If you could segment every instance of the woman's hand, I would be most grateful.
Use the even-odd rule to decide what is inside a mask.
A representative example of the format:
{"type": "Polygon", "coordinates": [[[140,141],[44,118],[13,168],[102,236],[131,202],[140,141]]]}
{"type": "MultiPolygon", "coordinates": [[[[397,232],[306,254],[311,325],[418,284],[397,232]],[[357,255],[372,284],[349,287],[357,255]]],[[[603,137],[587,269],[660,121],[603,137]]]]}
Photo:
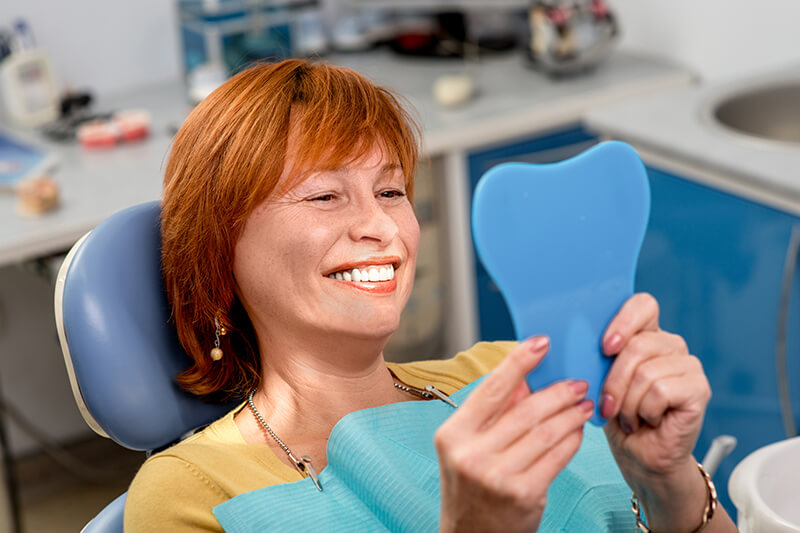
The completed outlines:
{"type": "MultiPolygon", "coordinates": [[[[697,468],[692,452],[701,429],[706,406],[711,396],[711,390],[699,360],[690,354],[683,338],[660,330],[658,303],[649,294],[636,294],[626,302],[608,327],[603,339],[604,354],[617,356],[607,376],[601,395],[601,415],[608,419],[605,431],[613,453],[626,481],[641,499],[651,528],[655,531],[693,531],[701,522],[707,497],[705,484],[697,468]]],[[[731,524],[725,515],[713,520],[714,525],[731,524]]],[[[719,515],[726,514],[720,509],[719,515]]]]}
{"type": "Polygon", "coordinates": [[[603,353],[616,356],[606,379],[601,396],[601,415],[607,419],[606,432],[611,445],[622,454],[625,468],[640,468],[644,475],[665,474],[690,458],[702,425],[705,409],[711,394],[710,388],[699,360],[689,354],[685,341],[679,336],[662,331],[658,322],[659,309],[656,300],[648,294],[636,294],[626,302],[607,328],[603,341],[603,353]]]}
{"type": "Polygon", "coordinates": [[[578,450],[582,439],[582,426],[592,416],[593,403],[585,398],[588,387],[587,382],[577,381],[560,382],[531,394],[525,382],[525,375],[541,361],[550,345],[545,337],[536,337],[519,344],[506,358],[472,393],[461,406],[435,433],[435,444],[440,460],[442,491],[441,531],[469,531],[492,532],[532,531],[537,528],[545,507],[548,486],[578,450]]]}

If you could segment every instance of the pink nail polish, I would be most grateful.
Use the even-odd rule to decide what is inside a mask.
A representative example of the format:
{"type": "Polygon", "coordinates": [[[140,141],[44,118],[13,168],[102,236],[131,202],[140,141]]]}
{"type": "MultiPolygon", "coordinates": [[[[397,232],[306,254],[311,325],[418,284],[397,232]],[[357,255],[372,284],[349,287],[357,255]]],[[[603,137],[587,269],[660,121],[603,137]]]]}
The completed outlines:
{"type": "Polygon", "coordinates": [[[583,400],[578,406],[579,410],[583,411],[583,412],[587,413],[593,410],[594,405],[592,401],[590,400],[583,400]]]}
{"type": "Polygon", "coordinates": [[[622,338],[619,334],[614,334],[605,342],[605,352],[608,354],[617,354],[621,350],[622,338]]]}
{"type": "Polygon", "coordinates": [[[601,416],[607,419],[613,416],[616,407],[614,398],[610,394],[606,394],[601,397],[601,416]]]}
{"type": "Polygon", "coordinates": [[[588,390],[588,382],[580,380],[576,380],[569,383],[569,385],[575,395],[581,397],[585,396],[585,395],[588,390]]]}
{"type": "Polygon", "coordinates": [[[619,422],[622,429],[626,434],[631,434],[633,430],[631,426],[625,421],[623,417],[620,416],[619,422]]]}
{"type": "Polygon", "coordinates": [[[549,345],[549,341],[548,337],[544,336],[541,336],[532,338],[528,342],[528,347],[531,352],[537,353],[545,349],[549,345]]]}

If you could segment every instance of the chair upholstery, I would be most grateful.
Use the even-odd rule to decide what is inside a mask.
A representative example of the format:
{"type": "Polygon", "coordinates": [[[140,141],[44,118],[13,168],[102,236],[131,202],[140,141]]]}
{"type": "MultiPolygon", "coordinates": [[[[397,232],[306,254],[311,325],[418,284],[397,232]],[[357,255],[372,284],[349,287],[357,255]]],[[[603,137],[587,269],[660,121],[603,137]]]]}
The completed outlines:
{"type": "MultiPolygon", "coordinates": [[[[188,432],[207,424],[229,411],[233,405],[209,404],[180,389],[174,382],[175,376],[189,365],[190,360],[179,344],[175,330],[168,321],[170,314],[161,276],[160,253],[160,209],[157,202],[149,202],[123,210],[106,219],[74,246],[61,267],[56,281],[55,309],[58,332],[74,395],[83,416],[92,429],[128,448],[148,451],[158,449],[177,441],[188,432]]],[[[117,523],[105,516],[99,523],[105,524],[98,531],[116,531],[111,525],[117,523]]],[[[122,512],[123,498],[115,501],[112,508],[122,512]]]]}
{"type": "Polygon", "coordinates": [[[81,530],[81,533],[122,533],[123,529],[124,507],[126,499],[127,493],[123,493],[110,503],[81,530]]]}

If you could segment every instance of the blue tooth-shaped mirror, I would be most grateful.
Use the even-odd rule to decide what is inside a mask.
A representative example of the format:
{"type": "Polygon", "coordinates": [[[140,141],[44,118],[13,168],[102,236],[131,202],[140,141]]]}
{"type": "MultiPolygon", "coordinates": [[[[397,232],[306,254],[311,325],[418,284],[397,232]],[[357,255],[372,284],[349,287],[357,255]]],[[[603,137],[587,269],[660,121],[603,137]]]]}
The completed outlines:
{"type": "MultiPolygon", "coordinates": [[[[478,256],[503,295],[509,308],[517,338],[521,340],[536,334],[549,335],[551,342],[550,352],[526,379],[534,391],[561,379],[583,379],[589,382],[588,397],[598,404],[601,388],[612,359],[601,354],[601,341],[605,329],[626,299],[632,295],[636,263],[649,216],[650,197],[646,171],[637,153],[626,143],[610,141],[598,145],[568,160],[551,164],[506,163],[492,168],[482,177],[475,190],[472,209],[472,229],[478,256]]],[[[597,409],[592,421],[598,425],[604,422],[597,409]]]]}

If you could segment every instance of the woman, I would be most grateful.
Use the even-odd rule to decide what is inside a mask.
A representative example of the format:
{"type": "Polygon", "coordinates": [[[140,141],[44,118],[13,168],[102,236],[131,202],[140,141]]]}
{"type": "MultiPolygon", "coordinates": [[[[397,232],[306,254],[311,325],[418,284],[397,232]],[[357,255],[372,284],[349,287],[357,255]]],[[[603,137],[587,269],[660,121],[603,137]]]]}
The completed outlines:
{"type": "MultiPolygon", "coordinates": [[[[164,277],[179,338],[194,364],[178,378],[188,391],[207,397],[250,397],[224,419],[145,462],[130,488],[125,517],[126,531],[221,531],[220,510],[241,495],[307,478],[324,491],[317,474],[327,465],[331,430],[347,414],[412,400],[443,399],[467,386],[472,393],[432,435],[441,472],[439,524],[442,531],[531,531],[542,525],[550,486],[578,450],[595,405],[585,399],[587,383],[568,380],[531,393],[523,379],[547,353],[548,339],[539,336],[520,343],[482,343],[450,360],[398,365],[384,362],[382,351],[397,324],[412,287],[420,231],[411,204],[419,131],[393,95],[347,69],[293,60],[247,69],[228,81],[197,107],[176,136],[166,171],[162,219],[164,277]]],[[[606,331],[602,348],[615,359],[605,383],[601,414],[609,420],[604,431],[620,472],[640,499],[647,521],[654,531],[736,530],[722,508],[708,516],[713,497],[691,454],[710,393],[700,362],[688,354],[684,340],[659,330],[657,303],[648,295],[636,295],[623,306],[606,331]]],[[[628,487],[614,505],[628,506],[628,487]]],[[[317,498],[312,487],[303,498],[317,498]]]]}

